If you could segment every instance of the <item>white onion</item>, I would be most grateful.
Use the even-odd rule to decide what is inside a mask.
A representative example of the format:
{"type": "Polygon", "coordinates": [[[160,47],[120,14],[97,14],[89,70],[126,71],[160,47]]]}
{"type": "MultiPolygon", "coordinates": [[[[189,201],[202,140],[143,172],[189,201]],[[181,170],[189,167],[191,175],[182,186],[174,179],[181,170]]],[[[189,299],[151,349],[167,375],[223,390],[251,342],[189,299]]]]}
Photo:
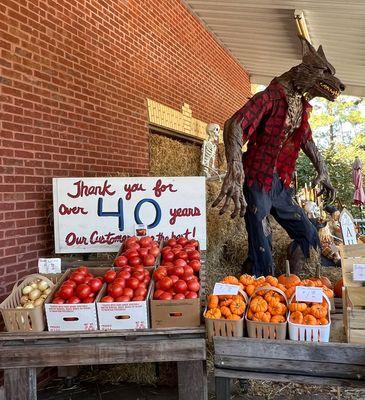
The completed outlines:
{"type": "Polygon", "coordinates": [[[23,305],[27,303],[29,299],[27,295],[26,297],[25,295],[21,297],[20,300],[20,304],[23,305]]]}
{"type": "Polygon", "coordinates": [[[48,289],[44,290],[43,295],[46,295],[47,296],[51,293],[52,289],[50,288],[46,288],[48,289]]]}
{"type": "Polygon", "coordinates": [[[26,304],[25,304],[23,308],[28,309],[33,309],[34,308],[34,304],[31,302],[26,304]]]}
{"type": "Polygon", "coordinates": [[[44,300],[45,299],[39,298],[35,300],[33,304],[34,304],[35,307],[40,306],[43,304],[44,300]]]}
{"type": "Polygon", "coordinates": [[[38,289],[42,291],[45,291],[49,286],[49,285],[46,281],[42,280],[38,285],[38,289]]]}
{"type": "Polygon", "coordinates": [[[22,293],[25,295],[29,294],[33,289],[33,287],[28,285],[29,286],[25,286],[22,290],[22,293]]]}
{"type": "Polygon", "coordinates": [[[29,299],[34,301],[34,300],[38,299],[41,295],[41,291],[38,289],[33,289],[35,290],[31,290],[33,291],[29,293],[29,299]]]}
{"type": "Polygon", "coordinates": [[[37,289],[38,288],[38,284],[36,282],[32,282],[30,285],[33,289],[37,289]]]}

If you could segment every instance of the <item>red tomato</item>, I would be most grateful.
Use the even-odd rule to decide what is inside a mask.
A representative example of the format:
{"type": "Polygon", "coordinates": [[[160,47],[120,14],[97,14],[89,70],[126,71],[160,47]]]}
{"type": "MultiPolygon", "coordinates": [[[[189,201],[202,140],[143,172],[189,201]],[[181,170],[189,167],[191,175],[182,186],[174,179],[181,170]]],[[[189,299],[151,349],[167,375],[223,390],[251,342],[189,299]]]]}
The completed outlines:
{"type": "Polygon", "coordinates": [[[132,271],[132,267],[128,265],[124,266],[119,270],[124,271],[130,272],[132,271]]]}
{"type": "Polygon", "coordinates": [[[148,250],[148,254],[153,255],[151,256],[157,257],[160,253],[160,251],[158,247],[152,247],[152,248],[148,250]]]}
{"type": "Polygon", "coordinates": [[[123,289],[125,286],[125,279],[118,277],[113,281],[113,284],[117,284],[121,286],[123,289]]]}
{"type": "Polygon", "coordinates": [[[188,253],[188,256],[189,260],[200,260],[200,252],[196,250],[193,251],[188,253]]]}
{"type": "Polygon", "coordinates": [[[53,299],[52,303],[55,304],[62,304],[66,301],[65,300],[59,297],[57,297],[53,299]]]}
{"type": "Polygon", "coordinates": [[[173,287],[176,293],[184,293],[186,292],[188,287],[185,281],[180,279],[174,284],[174,286],[173,287]]]}
{"type": "Polygon", "coordinates": [[[122,254],[128,258],[128,260],[129,260],[134,257],[138,257],[139,255],[137,251],[135,250],[128,250],[122,254]]]}
{"type": "Polygon", "coordinates": [[[78,272],[77,273],[76,271],[71,273],[70,278],[71,279],[75,282],[77,283],[75,284],[80,284],[84,282],[85,274],[78,272]]]}
{"type": "Polygon", "coordinates": [[[188,253],[195,250],[195,247],[191,246],[185,246],[183,250],[187,253],[188,253]]]}
{"type": "Polygon", "coordinates": [[[69,285],[73,287],[74,288],[76,288],[77,285],[76,282],[70,279],[69,279],[65,281],[64,282],[62,285],[63,286],[69,285]]]}
{"type": "Polygon", "coordinates": [[[129,296],[121,295],[123,296],[120,296],[116,298],[115,297],[115,302],[127,302],[131,300],[129,296]]]}
{"type": "Polygon", "coordinates": [[[134,294],[134,293],[133,289],[132,289],[128,287],[127,287],[123,289],[123,296],[128,296],[126,297],[132,298],[134,294]]]}
{"type": "Polygon", "coordinates": [[[104,296],[101,300],[101,302],[114,302],[114,301],[113,297],[109,296],[104,296]]]}
{"type": "Polygon", "coordinates": [[[184,260],[180,258],[179,258],[174,261],[174,265],[177,267],[183,267],[187,266],[187,262],[184,260]]]}
{"type": "Polygon", "coordinates": [[[171,293],[167,292],[163,292],[159,297],[158,299],[161,300],[171,300],[173,297],[171,293]]]}
{"type": "Polygon", "coordinates": [[[117,257],[114,262],[114,265],[119,268],[120,268],[128,264],[128,260],[126,256],[122,255],[118,257],[117,257]]]}
{"type": "Polygon", "coordinates": [[[198,272],[200,270],[201,266],[201,262],[198,260],[194,260],[190,261],[188,265],[193,268],[194,272],[198,272]]]}
{"type": "Polygon", "coordinates": [[[145,282],[141,282],[138,286],[136,290],[139,288],[142,288],[147,289],[147,283],[145,282]]]}
{"type": "Polygon", "coordinates": [[[178,251],[182,251],[183,247],[183,246],[179,244],[175,244],[177,245],[173,246],[172,251],[176,252],[178,251]]]}
{"type": "Polygon", "coordinates": [[[200,285],[196,280],[192,280],[187,283],[188,289],[191,292],[199,292],[200,286],[200,285]]]}
{"type": "Polygon", "coordinates": [[[139,241],[139,245],[140,243],[141,247],[145,247],[151,245],[151,244],[153,241],[153,239],[151,237],[147,236],[146,237],[142,237],[139,241]]]}
{"type": "Polygon", "coordinates": [[[129,258],[129,265],[132,266],[132,267],[142,263],[142,262],[141,258],[137,256],[138,257],[133,257],[129,258]]]}
{"type": "Polygon", "coordinates": [[[197,277],[188,273],[189,274],[184,273],[184,275],[182,277],[183,280],[187,282],[190,282],[192,280],[197,281],[197,277]]]}
{"type": "Polygon", "coordinates": [[[121,271],[118,275],[118,278],[127,279],[129,279],[131,276],[131,272],[127,271],[123,271],[125,270],[121,271]]]}
{"type": "Polygon", "coordinates": [[[174,260],[174,256],[175,256],[173,252],[172,251],[168,251],[168,252],[163,253],[163,259],[164,263],[166,261],[172,261],[174,260]]]}
{"type": "Polygon", "coordinates": [[[126,245],[138,242],[139,240],[136,236],[132,236],[128,238],[125,241],[125,245],[126,245]]]}
{"type": "Polygon", "coordinates": [[[167,276],[167,271],[165,267],[160,266],[154,271],[153,275],[155,280],[158,281],[162,279],[163,277],[167,276]]]}
{"type": "Polygon", "coordinates": [[[69,298],[66,302],[68,304],[76,304],[81,303],[81,299],[79,297],[73,296],[69,298]]]}
{"type": "Polygon", "coordinates": [[[199,246],[199,242],[197,240],[193,239],[192,239],[188,241],[186,245],[193,246],[191,247],[197,248],[199,246]]]}
{"type": "Polygon", "coordinates": [[[181,259],[186,260],[188,259],[188,255],[186,251],[180,251],[177,255],[176,254],[177,258],[181,259]]]}
{"type": "Polygon", "coordinates": [[[87,267],[85,266],[81,266],[77,268],[76,271],[78,272],[86,275],[89,271],[87,267]]]}
{"type": "Polygon", "coordinates": [[[85,276],[84,283],[85,284],[89,284],[90,280],[94,278],[87,276],[85,276]]]}
{"type": "Polygon", "coordinates": [[[87,272],[85,276],[87,277],[94,278],[94,275],[92,273],[88,272],[88,274],[87,272]]]}
{"type": "Polygon", "coordinates": [[[174,274],[175,267],[174,266],[170,266],[166,268],[167,272],[168,277],[169,276],[174,274]]]}
{"type": "Polygon", "coordinates": [[[176,300],[180,300],[185,299],[185,295],[182,293],[178,293],[174,295],[173,299],[176,300]]]}
{"type": "Polygon", "coordinates": [[[182,250],[180,249],[174,248],[170,251],[174,254],[174,259],[178,258],[177,254],[182,250]]]}
{"type": "Polygon", "coordinates": [[[94,278],[99,279],[103,284],[104,280],[104,277],[102,276],[98,276],[94,278]]]}
{"type": "Polygon", "coordinates": [[[169,267],[174,267],[174,263],[170,261],[164,261],[163,265],[160,266],[169,267]]]}
{"type": "Polygon", "coordinates": [[[181,266],[176,266],[174,269],[174,275],[179,276],[177,277],[182,277],[184,275],[184,271],[185,272],[183,267],[181,266]]]}
{"type": "Polygon", "coordinates": [[[87,297],[91,298],[95,298],[96,297],[96,293],[95,292],[91,292],[89,296],[87,297]]]}
{"type": "Polygon", "coordinates": [[[161,253],[163,254],[167,252],[171,251],[172,247],[168,246],[166,246],[162,248],[161,253]]]}
{"type": "Polygon", "coordinates": [[[172,280],[173,284],[177,282],[179,279],[179,277],[178,276],[173,274],[174,275],[170,275],[170,279],[172,280]]]}
{"type": "Polygon", "coordinates": [[[159,248],[160,247],[160,243],[157,241],[152,241],[151,246],[152,247],[158,247],[159,248]]]}
{"type": "Polygon", "coordinates": [[[149,249],[147,248],[141,247],[143,248],[140,248],[138,252],[141,257],[142,257],[146,256],[149,252],[149,249]]]}
{"type": "Polygon", "coordinates": [[[144,301],[144,297],[142,296],[135,296],[130,300],[133,301],[144,301]]]}
{"type": "Polygon", "coordinates": [[[133,243],[131,244],[126,246],[127,249],[130,250],[134,250],[138,251],[139,250],[141,246],[137,243],[133,243]]]}
{"type": "Polygon", "coordinates": [[[130,278],[126,281],[126,285],[127,287],[133,289],[131,290],[135,290],[138,286],[140,282],[137,278],[132,277],[130,278]]]}
{"type": "Polygon", "coordinates": [[[147,270],[147,269],[143,269],[145,270],[143,271],[145,276],[148,277],[150,277],[150,271],[147,270]]]}
{"type": "Polygon", "coordinates": [[[62,285],[59,291],[59,297],[60,297],[65,300],[69,299],[70,298],[74,295],[74,288],[70,285],[62,285]]]}
{"type": "Polygon", "coordinates": [[[198,297],[198,294],[195,292],[188,292],[185,294],[185,298],[188,299],[193,299],[198,297]]]}
{"type": "Polygon", "coordinates": [[[154,256],[149,254],[150,255],[146,255],[143,259],[143,262],[144,266],[153,266],[155,263],[155,258],[154,256]]]}
{"type": "Polygon", "coordinates": [[[113,284],[108,285],[107,291],[110,296],[114,298],[121,296],[123,294],[123,290],[124,290],[122,286],[116,283],[111,283],[113,284]]]}
{"type": "Polygon", "coordinates": [[[86,284],[81,284],[76,288],[76,292],[77,296],[81,299],[84,299],[88,297],[92,291],[91,290],[90,286],[86,284]]]}
{"type": "Polygon", "coordinates": [[[144,272],[138,271],[137,271],[133,273],[132,277],[136,278],[140,281],[138,282],[143,282],[145,278],[145,276],[144,272]]]}
{"type": "Polygon", "coordinates": [[[82,303],[93,303],[95,299],[92,297],[88,297],[85,299],[83,299],[82,303]]]}
{"type": "Polygon", "coordinates": [[[173,282],[171,278],[169,277],[164,277],[160,282],[160,286],[162,290],[166,291],[172,288],[173,284],[173,282]]]}
{"type": "Polygon", "coordinates": [[[194,271],[193,268],[187,265],[187,266],[184,267],[184,274],[189,275],[194,275],[194,271]]]}
{"type": "Polygon", "coordinates": [[[172,238],[167,241],[167,245],[172,247],[176,245],[177,243],[176,239],[172,238]]]}
{"type": "Polygon", "coordinates": [[[188,241],[185,237],[181,237],[177,239],[177,243],[183,246],[185,246],[187,243],[188,241]]]}
{"type": "Polygon", "coordinates": [[[155,288],[157,289],[161,289],[161,281],[157,281],[155,284],[155,288]]]}
{"type": "Polygon", "coordinates": [[[112,270],[109,270],[105,273],[104,278],[105,282],[110,283],[114,281],[117,275],[117,273],[116,272],[112,270]]]}
{"type": "Polygon", "coordinates": [[[133,269],[134,273],[136,271],[144,272],[145,269],[143,265],[140,264],[135,266],[134,265],[133,269]]]}
{"type": "Polygon", "coordinates": [[[153,299],[155,299],[155,300],[159,299],[160,295],[161,295],[165,292],[162,290],[157,290],[154,292],[153,299]]]}
{"type": "Polygon", "coordinates": [[[141,296],[143,299],[144,300],[147,293],[147,290],[144,288],[142,288],[138,287],[134,292],[134,296],[138,296],[137,297],[141,296]]]}

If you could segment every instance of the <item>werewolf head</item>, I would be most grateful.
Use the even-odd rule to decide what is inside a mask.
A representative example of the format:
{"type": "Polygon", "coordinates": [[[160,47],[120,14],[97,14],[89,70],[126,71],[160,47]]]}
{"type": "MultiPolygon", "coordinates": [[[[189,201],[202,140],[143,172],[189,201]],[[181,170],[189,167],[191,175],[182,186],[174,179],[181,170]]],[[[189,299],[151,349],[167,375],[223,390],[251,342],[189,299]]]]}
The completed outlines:
{"type": "Polygon", "coordinates": [[[335,76],[336,70],[327,60],[321,45],[316,52],[315,48],[305,39],[301,38],[303,49],[302,63],[292,68],[289,72],[291,76],[293,85],[296,91],[302,94],[306,93],[308,98],[321,97],[333,102],[339,94],[345,89],[345,85],[335,76]]]}

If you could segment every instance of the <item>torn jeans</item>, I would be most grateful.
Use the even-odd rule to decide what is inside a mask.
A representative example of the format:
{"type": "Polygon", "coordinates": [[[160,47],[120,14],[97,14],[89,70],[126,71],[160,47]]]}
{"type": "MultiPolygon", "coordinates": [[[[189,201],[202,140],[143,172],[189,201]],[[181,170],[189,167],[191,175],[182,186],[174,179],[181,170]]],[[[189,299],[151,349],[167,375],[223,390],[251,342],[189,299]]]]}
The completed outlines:
{"type": "Polygon", "coordinates": [[[245,184],[243,189],[247,204],[247,208],[245,216],[246,228],[248,235],[249,252],[248,253],[248,260],[252,266],[252,273],[257,276],[274,274],[274,264],[272,254],[272,237],[270,225],[268,218],[270,213],[294,241],[291,250],[294,251],[299,244],[305,257],[308,258],[311,246],[315,248],[319,247],[319,240],[316,228],[310,221],[302,209],[294,202],[292,190],[285,187],[277,174],[274,174],[271,190],[267,192],[259,187],[256,183],[249,187],[245,184]]]}

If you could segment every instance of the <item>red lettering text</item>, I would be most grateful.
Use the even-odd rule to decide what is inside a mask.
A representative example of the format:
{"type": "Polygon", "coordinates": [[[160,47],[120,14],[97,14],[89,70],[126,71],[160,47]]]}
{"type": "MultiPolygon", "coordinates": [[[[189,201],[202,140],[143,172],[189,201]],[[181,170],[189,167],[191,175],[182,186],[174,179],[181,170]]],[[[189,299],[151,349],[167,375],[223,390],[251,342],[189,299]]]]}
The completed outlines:
{"type": "Polygon", "coordinates": [[[67,215],[74,214],[78,214],[80,213],[84,215],[88,214],[88,211],[85,211],[83,207],[75,207],[77,206],[70,208],[65,205],[66,204],[61,204],[59,207],[59,211],[60,215],[67,215]]]}
{"type": "Polygon", "coordinates": [[[160,197],[162,193],[163,193],[167,190],[169,190],[171,192],[176,192],[178,191],[173,188],[173,184],[170,184],[166,185],[162,184],[162,180],[160,179],[158,179],[154,188],[153,189],[154,192],[156,197],[160,197]]]}
{"type": "Polygon", "coordinates": [[[201,214],[200,209],[196,207],[192,208],[186,208],[170,209],[170,213],[171,217],[169,221],[171,225],[174,225],[178,217],[193,217],[200,216],[201,214]]]}
{"type": "Polygon", "coordinates": [[[86,196],[96,195],[101,196],[109,195],[111,196],[115,194],[115,191],[110,191],[111,184],[108,184],[108,180],[105,180],[103,186],[88,186],[81,180],[79,181],[74,183],[74,186],[76,186],[76,192],[75,194],[67,193],[68,196],[72,198],[76,198],[86,196]]]}
{"type": "Polygon", "coordinates": [[[125,184],[124,189],[127,193],[125,198],[127,199],[125,200],[130,200],[132,195],[132,193],[139,191],[145,191],[147,190],[143,188],[142,184],[135,184],[131,185],[129,184],[125,184]]]}
{"type": "Polygon", "coordinates": [[[80,245],[87,245],[88,243],[87,239],[83,236],[82,237],[78,237],[74,232],[70,232],[66,237],[65,240],[65,244],[66,242],[67,246],[80,245]]]}

